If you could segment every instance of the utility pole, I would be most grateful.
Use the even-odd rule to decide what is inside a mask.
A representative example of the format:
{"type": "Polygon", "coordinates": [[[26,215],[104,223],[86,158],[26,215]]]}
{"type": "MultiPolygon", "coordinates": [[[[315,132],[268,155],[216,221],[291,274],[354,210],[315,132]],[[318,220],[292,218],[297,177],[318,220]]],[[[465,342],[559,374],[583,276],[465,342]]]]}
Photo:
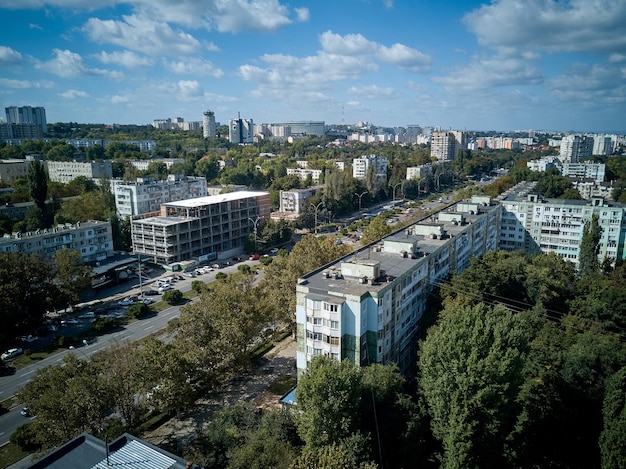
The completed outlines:
{"type": "Polygon", "coordinates": [[[255,252],[257,249],[257,223],[259,222],[260,218],[258,215],[255,219],[248,217],[248,220],[252,222],[253,223],[254,241],[254,246],[255,252]]]}
{"type": "Polygon", "coordinates": [[[323,205],[323,201],[316,204],[316,205],[312,203],[310,204],[315,210],[315,222],[314,233],[317,234],[318,216],[318,210],[321,205],[323,205]]]}

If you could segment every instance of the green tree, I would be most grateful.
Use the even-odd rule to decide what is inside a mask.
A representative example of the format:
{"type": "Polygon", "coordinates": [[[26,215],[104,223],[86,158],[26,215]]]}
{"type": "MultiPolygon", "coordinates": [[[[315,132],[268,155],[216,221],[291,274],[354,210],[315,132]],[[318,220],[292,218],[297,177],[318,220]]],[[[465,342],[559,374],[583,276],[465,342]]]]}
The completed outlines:
{"type": "Polygon", "coordinates": [[[170,304],[176,304],[183,300],[183,295],[181,291],[176,289],[172,289],[174,290],[169,290],[163,293],[162,298],[162,300],[170,304]]]}
{"type": "Polygon", "coordinates": [[[107,410],[111,408],[112,401],[109,392],[100,377],[100,370],[93,362],[78,359],[75,355],[71,354],[64,358],[64,366],[51,366],[38,370],[33,379],[26,384],[19,394],[20,402],[24,402],[38,418],[32,424],[38,440],[45,449],[55,447],[84,432],[96,434],[103,423],[107,410]]]}
{"type": "Polygon", "coordinates": [[[372,219],[368,225],[364,228],[363,234],[360,240],[361,244],[364,245],[368,244],[380,239],[385,236],[392,232],[392,228],[387,224],[387,220],[384,215],[381,214],[372,219]]]}
{"type": "Polygon", "coordinates": [[[604,398],[603,409],[603,429],[600,438],[600,446],[603,469],[615,469],[626,467],[626,441],[624,437],[626,434],[626,366],[612,376],[608,383],[604,398]]]}
{"type": "Polygon", "coordinates": [[[503,467],[506,437],[511,432],[515,422],[516,399],[524,379],[522,372],[528,349],[529,334],[521,316],[515,316],[499,305],[493,308],[480,304],[472,307],[448,308],[443,312],[441,322],[430,330],[420,349],[419,364],[421,372],[419,386],[432,418],[433,435],[442,443],[444,451],[442,462],[443,468],[474,467],[503,467]]]}
{"type": "Polygon", "coordinates": [[[333,443],[337,443],[348,438],[359,431],[361,401],[362,395],[362,379],[361,374],[355,365],[347,360],[340,362],[329,357],[320,356],[312,360],[305,373],[299,378],[296,396],[299,411],[296,421],[299,435],[309,448],[320,448],[333,443]]]}
{"type": "Polygon", "coordinates": [[[597,214],[593,214],[591,220],[584,223],[583,234],[580,244],[579,261],[579,272],[581,277],[585,277],[599,273],[599,267],[600,267],[598,259],[599,249],[600,248],[599,243],[602,233],[602,229],[599,224],[599,218],[597,214]]]}
{"type": "Polygon", "coordinates": [[[56,252],[54,256],[54,270],[55,284],[59,293],[58,301],[62,304],[68,305],[77,303],[80,298],[82,293],[91,287],[92,268],[83,264],[81,255],[78,251],[70,250],[66,248],[56,252]]]}
{"type": "Polygon", "coordinates": [[[45,202],[47,197],[48,185],[48,177],[43,164],[37,160],[33,160],[29,166],[27,178],[28,181],[29,195],[41,212],[42,214],[46,211],[45,202]]]}

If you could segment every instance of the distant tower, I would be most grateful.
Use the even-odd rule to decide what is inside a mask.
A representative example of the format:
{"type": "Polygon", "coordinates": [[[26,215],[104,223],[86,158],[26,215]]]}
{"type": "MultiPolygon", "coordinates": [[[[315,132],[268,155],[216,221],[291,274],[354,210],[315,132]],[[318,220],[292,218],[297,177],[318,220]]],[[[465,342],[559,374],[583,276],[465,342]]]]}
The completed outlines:
{"type": "Polygon", "coordinates": [[[208,110],[203,113],[203,134],[204,138],[212,138],[216,137],[216,128],[215,115],[213,111],[208,110]]]}

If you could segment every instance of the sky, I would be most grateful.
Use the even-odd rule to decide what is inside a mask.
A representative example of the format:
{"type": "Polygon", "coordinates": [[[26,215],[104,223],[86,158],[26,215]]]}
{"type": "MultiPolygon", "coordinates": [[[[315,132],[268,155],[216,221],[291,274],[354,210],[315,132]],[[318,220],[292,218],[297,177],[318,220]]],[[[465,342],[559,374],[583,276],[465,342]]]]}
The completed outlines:
{"type": "Polygon", "coordinates": [[[586,132],[626,132],[626,0],[493,0],[489,3],[472,0],[87,0],[0,0],[0,106],[44,106],[48,122],[151,124],[154,119],[181,117],[186,121],[201,121],[203,111],[211,109],[222,125],[239,114],[258,123],[322,120],[329,124],[356,124],[359,120],[387,127],[417,125],[453,129],[510,131],[524,129],[586,132]]]}

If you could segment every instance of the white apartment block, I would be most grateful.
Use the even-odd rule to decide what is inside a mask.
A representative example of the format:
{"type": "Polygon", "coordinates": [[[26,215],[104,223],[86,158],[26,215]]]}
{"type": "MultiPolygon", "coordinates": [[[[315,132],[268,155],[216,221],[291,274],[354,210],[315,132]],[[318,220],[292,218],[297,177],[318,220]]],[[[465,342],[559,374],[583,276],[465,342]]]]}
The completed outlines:
{"type": "Polygon", "coordinates": [[[216,127],[215,114],[212,110],[208,110],[203,113],[202,129],[203,131],[203,138],[212,138],[216,137],[216,127]]]}
{"type": "Polygon", "coordinates": [[[545,172],[550,169],[554,168],[560,171],[561,167],[561,162],[558,157],[554,156],[545,156],[539,159],[533,160],[527,162],[527,166],[530,170],[538,172],[545,172]]]}
{"type": "Polygon", "coordinates": [[[97,162],[83,162],[47,161],[45,163],[49,178],[52,181],[63,183],[67,184],[74,179],[81,176],[98,181],[102,179],[112,179],[112,165],[111,161],[97,162]]]}
{"type": "Polygon", "coordinates": [[[452,132],[433,132],[431,138],[431,157],[435,158],[439,161],[452,161],[456,156],[456,141],[452,132]]]}
{"type": "Polygon", "coordinates": [[[377,179],[384,182],[387,178],[388,159],[374,154],[364,155],[359,158],[354,158],[352,163],[353,165],[353,177],[356,179],[363,180],[366,176],[370,165],[373,169],[374,173],[377,177],[377,179]]]}
{"type": "Polygon", "coordinates": [[[592,155],[610,155],[613,153],[614,149],[613,139],[609,136],[603,135],[594,135],[592,155]]]}
{"type": "Polygon", "coordinates": [[[280,190],[280,204],[279,211],[272,213],[272,218],[285,219],[297,218],[304,210],[308,206],[308,201],[319,192],[323,190],[323,186],[318,186],[305,189],[280,190]]]}
{"type": "Polygon", "coordinates": [[[433,165],[421,165],[414,167],[407,167],[406,172],[406,180],[410,180],[414,178],[422,178],[428,175],[433,174],[433,165]]]}
{"type": "Polygon", "coordinates": [[[313,183],[318,184],[323,170],[318,169],[298,168],[287,168],[287,175],[293,175],[297,176],[300,180],[306,180],[310,176],[313,183]]]}
{"type": "Polygon", "coordinates": [[[569,135],[562,138],[560,148],[560,160],[565,163],[578,163],[580,159],[584,158],[591,157],[594,143],[593,137],[582,135],[569,135]]]}
{"type": "Polygon", "coordinates": [[[168,175],[167,180],[156,181],[152,178],[139,178],[134,182],[119,183],[115,184],[114,191],[117,215],[121,218],[159,211],[161,204],[200,197],[208,196],[206,177],[191,177],[172,175],[168,175]]]}
{"type": "Polygon", "coordinates": [[[298,375],[302,374],[315,356],[324,355],[340,360],[347,359],[360,366],[376,363],[386,364],[397,363],[402,374],[409,375],[416,360],[418,344],[418,323],[425,310],[429,293],[438,282],[453,273],[460,273],[469,265],[470,259],[497,249],[500,206],[489,204],[489,198],[481,197],[457,205],[451,210],[434,214],[426,219],[383,238],[298,279],[296,288],[297,358],[298,375]]]}
{"type": "Polygon", "coordinates": [[[580,194],[583,199],[589,200],[593,198],[598,197],[608,200],[613,200],[613,186],[612,182],[599,182],[592,179],[573,179],[572,182],[573,186],[580,194]]]}
{"type": "Polygon", "coordinates": [[[185,160],[181,158],[166,158],[162,159],[156,159],[136,160],[132,160],[128,161],[134,168],[140,171],[146,171],[149,165],[154,162],[157,163],[164,163],[168,170],[173,164],[178,163],[184,163],[185,160]]]}
{"type": "Polygon", "coordinates": [[[324,136],[326,132],[325,125],[325,121],[288,121],[286,122],[278,122],[273,124],[273,126],[278,126],[280,127],[289,128],[290,135],[305,135],[324,136]]]}
{"type": "Polygon", "coordinates": [[[204,261],[215,259],[225,259],[241,254],[248,236],[261,226],[262,221],[270,217],[270,196],[268,192],[240,191],[217,195],[166,203],[161,205],[160,213],[133,217],[131,221],[131,234],[133,251],[151,262],[164,265],[190,260],[204,261]]]}
{"type": "Polygon", "coordinates": [[[522,249],[530,253],[541,252],[545,253],[552,252],[573,263],[578,267],[581,242],[585,223],[591,220],[594,214],[598,215],[602,234],[599,246],[598,260],[602,262],[606,257],[613,262],[626,259],[624,244],[626,237],[626,207],[618,204],[608,204],[602,198],[594,197],[590,201],[580,200],[549,199],[545,201],[533,193],[534,183],[525,182],[518,185],[498,197],[502,207],[499,249],[509,250],[522,249]]]}
{"type": "Polygon", "coordinates": [[[80,253],[83,262],[100,261],[114,255],[111,225],[109,221],[89,221],[87,222],[78,222],[74,225],[69,224],[59,225],[53,228],[22,233],[18,232],[10,235],[6,234],[0,238],[0,251],[7,252],[22,252],[28,254],[36,254],[49,259],[58,251],[66,248],[80,253]]]}
{"type": "Polygon", "coordinates": [[[603,182],[605,178],[605,164],[597,163],[563,163],[561,169],[561,175],[574,178],[585,178],[592,179],[598,182],[603,182]]]}
{"type": "Polygon", "coordinates": [[[20,159],[4,159],[0,161],[0,181],[4,183],[11,184],[16,180],[22,178],[26,178],[28,174],[28,171],[31,161],[20,159]]]}

